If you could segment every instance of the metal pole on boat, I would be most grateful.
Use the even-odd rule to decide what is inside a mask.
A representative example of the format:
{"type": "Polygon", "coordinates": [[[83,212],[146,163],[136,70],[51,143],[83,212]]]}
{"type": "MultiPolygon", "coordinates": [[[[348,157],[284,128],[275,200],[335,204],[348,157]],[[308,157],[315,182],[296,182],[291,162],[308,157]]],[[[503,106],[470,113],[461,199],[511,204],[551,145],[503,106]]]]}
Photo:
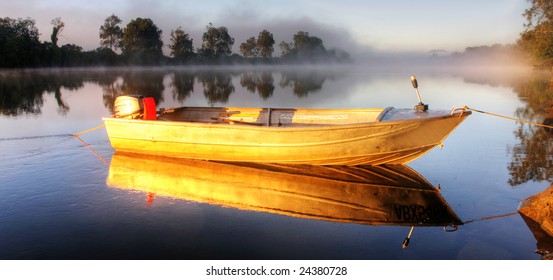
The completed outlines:
{"type": "Polygon", "coordinates": [[[422,102],[418,88],[418,83],[416,78],[413,74],[410,79],[412,84],[415,89],[417,97],[419,102],[418,105],[415,106],[415,110],[423,111],[427,111],[428,109],[428,105],[427,105],[422,102]]]}
{"type": "Polygon", "coordinates": [[[402,249],[406,249],[409,243],[411,235],[412,235],[414,228],[414,226],[412,226],[407,237],[405,239],[402,244],[402,249]]]}
{"type": "Polygon", "coordinates": [[[411,79],[412,84],[416,91],[417,96],[419,103],[419,104],[423,104],[422,102],[418,88],[418,82],[416,78],[416,76],[412,75],[410,79],[411,79]]]}

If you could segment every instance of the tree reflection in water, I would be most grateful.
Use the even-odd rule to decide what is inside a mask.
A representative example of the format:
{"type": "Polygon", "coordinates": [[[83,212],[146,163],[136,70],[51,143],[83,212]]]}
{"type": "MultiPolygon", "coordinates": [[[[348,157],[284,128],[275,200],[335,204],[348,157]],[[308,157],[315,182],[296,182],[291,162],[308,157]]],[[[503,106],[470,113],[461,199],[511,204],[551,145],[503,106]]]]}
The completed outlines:
{"type": "Polygon", "coordinates": [[[32,73],[26,72],[0,72],[0,114],[7,116],[18,116],[24,114],[40,114],[44,101],[43,94],[45,90],[45,86],[40,86],[39,83],[32,73]]]}
{"type": "Polygon", "coordinates": [[[173,100],[181,104],[194,93],[194,86],[196,82],[200,83],[203,94],[210,105],[218,103],[225,104],[236,90],[233,81],[233,76],[239,76],[240,86],[249,92],[256,93],[264,100],[272,98],[276,88],[275,83],[275,75],[280,74],[281,78],[279,84],[282,89],[290,88],[296,97],[306,97],[311,93],[319,92],[327,78],[334,78],[334,74],[316,70],[298,71],[293,70],[281,71],[275,71],[269,70],[257,71],[189,69],[181,70],[156,69],[150,70],[131,68],[127,69],[49,70],[9,71],[0,72],[0,114],[15,116],[26,114],[40,114],[44,103],[43,94],[53,93],[58,106],[58,114],[65,115],[71,107],[62,96],[65,90],[76,91],[84,87],[85,82],[98,84],[102,89],[103,104],[112,114],[115,99],[120,95],[136,94],[153,97],[157,103],[163,101],[165,88],[164,79],[168,76],[171,80],[170,86],[173,100]]]}
{"type": "Polygon", "coordinates": [[[138,94],[149,97],[153,97],[157,104],[163,100],[163,92],[165,88],[163,82],[165,76],[165,72],[156,71],[136,72],[126,72],[123,76],[123,82],[121,86],[121,94],[124,95],[134,94],[138,94]]]}
{"type": "Polygon", "coordinates": [[[202,83],[204,96],[207,98],[209,104],[212,106],[216,103],[227,103],[231,94],[236,90],[232,82],[232,75],[228,72],[216,71],[218,72],[199,72],[197,75],[198,81],[202,83]]]}
{"type": "Polygon", "coordinates": [[[264,100],[271,98],[275,89],[273,76],[272,72],[265,71],[261,72],[246,72],[242,74],[240,78],[240,82],[241,86],[248,90],[250,92],[254,93],[258,92],[259,96],[264,100]]]}
{"type": "Polygon", "coordinates": [[[117,81],[120,78],[116,75],[103,75],[97,80],[98,84],[102,89],[103,93],[102,98],[103,96],[103,103],[105,108],[108,108],[109,112],[113,114],[114,112],[114,102],[117,97],[121,95],[121,88],[117,81]]]}
{"type": "Polygon", "coordinates": [[[182,104],[192,94],[194,90],[194,86],[195,76],[188,72],[175,72],[172,76],[172,89],[173,99],[178,102],[182,104]]]}
{"type": "Polygon", "coordinates": [[[58,107],[58,113],[64,115],[68,112],[70,107],[63,98],[63,91],[76,91],[84,86],[84,78],[72,71],[10,71],[0,72],[0,114],[4,115],[13,116],[28,114],[40,114],[42,106],[44,105],[44,94],[54,94],[58,107]]]}
{"type": "Polygon", "coordinates": [[[280,82],[280,86],[283,88],[287,87],[291,87],[295,96],[302,97],[307,97],[309,93],[318,91],[322,89],[322,86],[328,76],[323,74],[322,76],[320,72],[305,72],[291,71],[287,71],[282,73],[282,79],[280,82]]]}
{"type": "MultiPolygon", "coordinates": [[[[550,130],[542,127],[520,124],[513,134],[521,142],[512,148],[513,158],[508,167],[511,177],[509,181],[509,185],[516,186],[529,181],[551,181],[553,178],[553,135],[550,130]]],[[[518,108],[514,115],[518,118],[534,122],[545,123],[549,122],[553,116],[553,87],[551,73],[535,72],[525,80],[516,84],[513,89],[518,95],[520,99],[526,102],[525,108],[518,108]]]]}

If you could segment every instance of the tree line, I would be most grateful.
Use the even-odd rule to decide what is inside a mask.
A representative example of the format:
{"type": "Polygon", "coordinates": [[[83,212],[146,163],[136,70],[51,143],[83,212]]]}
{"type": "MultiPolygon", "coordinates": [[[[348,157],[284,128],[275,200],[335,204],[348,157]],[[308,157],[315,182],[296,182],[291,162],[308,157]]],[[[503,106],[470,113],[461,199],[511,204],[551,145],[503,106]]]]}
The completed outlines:
{"type": "Polygon", "coordinates": [[[140,65],[171,65],[194,64],[237,63],[296,63],[300,62],[315,63],[338,63],[351,62],[351,57],[347,52],[334,49],[327,50],[321,39],[304,31],[300,31],[294,35],[292,42],[280,42],[281,55],[275,58],[275,41],[272,33],[267,30],[262,30],[257,37],[252,36],[238,46],[241,54],[233,54],[232,50],[235,40],[230,34],[228,28],[224,26],[217,27],[212,24],[207,25],[202,37],[201,47],[195,49],[190,35],[181,26],[170,32],[169,57],[163,54],[162,30],[149,18],[133,18],[124,28],[120,18],[112,13],[99,28],[100,46],[92,51],[84,51],[82,47],[72,44],[58,45],[58,39],[66,25],[59,17],[51,20],[52,28],[50,41],[39,42],[40,33],[33,19],[29,18],[24,19],[0,18],[0,68],[39,67],[51,67],[140,65]]]}
{"type": "Polygon", "coordinates": [[[542,67],[549,67],[553,66],[553,0],[527,0],[532,5],[524,11],[523,16],[525,17],[526,21],[524,25],[524,30],[517,41],[517,44],[528,57],[535,66],[542,67]]]}

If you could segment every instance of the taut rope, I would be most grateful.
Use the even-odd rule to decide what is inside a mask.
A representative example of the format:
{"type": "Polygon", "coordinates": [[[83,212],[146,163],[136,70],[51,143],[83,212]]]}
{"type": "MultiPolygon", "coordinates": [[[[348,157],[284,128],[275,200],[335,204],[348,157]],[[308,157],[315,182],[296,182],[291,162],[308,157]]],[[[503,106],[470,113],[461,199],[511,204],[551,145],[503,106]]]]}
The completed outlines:
{"type": "Polygon", "coordinates": [[[105,126],[104,124],[101,125],[96,127],[83,131],[73,134],[73,136],[79,136],[86,133],[99,129],[105,126]]]}
{"type": "Polygon", "coordinates": [[[488,112],[481,110],[480,110],[466,106],[463,108],[466,110],[470,110],[476,112],[493,116],[506,119],[511,120],[518,122],[527,124],[532,125],[548,128],[553,129],[553,126],[535,122],[532,122],[520,119],[510,117],[498,114],[488,112]]]}

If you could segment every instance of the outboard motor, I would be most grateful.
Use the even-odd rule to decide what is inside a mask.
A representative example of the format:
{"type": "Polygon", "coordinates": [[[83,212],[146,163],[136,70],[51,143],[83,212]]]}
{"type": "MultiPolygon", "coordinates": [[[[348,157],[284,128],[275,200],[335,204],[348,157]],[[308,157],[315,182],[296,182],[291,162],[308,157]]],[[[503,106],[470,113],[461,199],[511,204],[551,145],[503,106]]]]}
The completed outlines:
{"type": "Polygon", "coordinates": [[[116,118],[120,118],[135,119],[142,118],[148,120],[155,120],[157,112],[156,111],[156,107],[154,99],[151,97],[144,97],[140,95],[126,95],[117,97],[114,103],[115,115],[116,118]]]}
{"type": "Polygon", "coordinates": [[[117,97],[114,104],[115,114],[115,118],[125,118],[134,119],[139,117],[143,112],[143,101],[142,103],[143,96],[137,95],[126,95],[117,97]]]}

